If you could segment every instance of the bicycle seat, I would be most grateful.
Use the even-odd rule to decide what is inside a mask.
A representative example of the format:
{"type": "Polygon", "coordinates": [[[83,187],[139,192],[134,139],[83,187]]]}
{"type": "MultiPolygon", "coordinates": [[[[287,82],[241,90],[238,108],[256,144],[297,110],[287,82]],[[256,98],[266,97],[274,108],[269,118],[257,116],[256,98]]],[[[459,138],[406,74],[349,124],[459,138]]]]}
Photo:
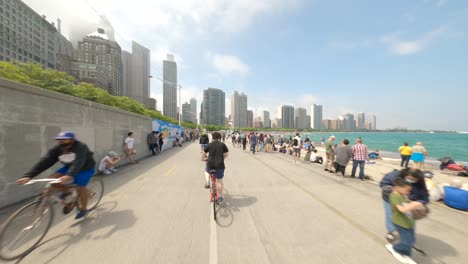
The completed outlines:
{"type": "Polygon", "coordinates": [[[208,172],[211,174],[215,174],[216,172],[217,171],[213,169],[208,172]]]}

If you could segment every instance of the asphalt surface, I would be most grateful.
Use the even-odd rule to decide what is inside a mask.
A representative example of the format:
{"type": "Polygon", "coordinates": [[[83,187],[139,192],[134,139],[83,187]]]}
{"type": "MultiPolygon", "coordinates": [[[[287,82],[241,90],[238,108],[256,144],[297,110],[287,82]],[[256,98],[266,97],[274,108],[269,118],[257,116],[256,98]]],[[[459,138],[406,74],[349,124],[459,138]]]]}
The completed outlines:
{"type": "MultiPolygon", "coordinates": [[[[226,161],[225,186],[225,201],[217,213],[218,223],[213,220],[208,190],[204,189],[204,164],[200,159],[199,144],[194,143],[166,151],[160,155],[142,160],[139,164],[121,168],[118,173],[103,177],[106,191],[100,206],[83,220],[77,221],[71,216],[62,216],[58,207],[53,226],[39,247],[22,259],[10,263],[210,263],[348,263],[399,263],[385,248],[384,212],[379,188],[375,183],[340,177],[324,172],[319,165],[307,163],[294,164],[292,158],[278,153],[270,154],[245,152],[228,144],[230,155],[226,161]]],[[[429,218],[417,222],[417,243],[428,255],[422,256],[415,253],[413,257],[417,263],[468,263],[468,215],[433,204],[429,218]]]]}

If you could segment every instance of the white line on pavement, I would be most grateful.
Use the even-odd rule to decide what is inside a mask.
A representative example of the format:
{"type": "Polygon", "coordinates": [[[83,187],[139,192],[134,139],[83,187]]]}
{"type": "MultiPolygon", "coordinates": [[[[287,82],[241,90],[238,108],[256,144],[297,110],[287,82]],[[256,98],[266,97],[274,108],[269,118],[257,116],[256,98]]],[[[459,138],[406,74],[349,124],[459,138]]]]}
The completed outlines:
{"type": "Polygon", "coordinates": [[[217,234],[216,229],[217,231],[217,225],[214,219],[214,213],[212,209],[212,204],[210,203],[210,229],[210,264],[216,264],[218,263],[217,244],[217,234]]]}

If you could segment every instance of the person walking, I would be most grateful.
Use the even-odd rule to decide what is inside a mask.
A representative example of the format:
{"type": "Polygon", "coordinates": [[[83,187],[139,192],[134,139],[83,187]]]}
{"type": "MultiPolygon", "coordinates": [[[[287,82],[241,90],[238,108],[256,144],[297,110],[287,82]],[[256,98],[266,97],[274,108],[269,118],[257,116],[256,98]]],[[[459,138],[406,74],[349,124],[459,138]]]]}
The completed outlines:
{"type": "Polygon", "coordinates": [[[248,137],[244,134],[241,134],[241,141],[244,152],[246,150],[247,138],[248,137]]]}
{"type": "Polygon", "coordinates": [[[408,142],[404,142],[402,146],[399,147],[399,152],[401,156],[401,163],[400,167],[408,168],[408,165],[410,158],[412,154],[412,148],[410,147],[409,146],[408,142]]]}
{"type": "Polygon", "coordinates": [[[425,165],[424,160],[425,162],[425,157],[427,157],[427,152],[422,142],[417,142],[415,146],[412,147],[412,155],[410,159],[415,163],[415,167],[419,169],[423,170],[425,169],[425,165]]]}
{"type": "Polygon", "coordinates": [[[359,173],[359,177],[362,181],[365,178],[364,173],[365,160],[366,160],[368,153],[368,149],[366,145],[362,143],[362,139],[358,138],[360,139],[357,139],[355,144],[352,148],[353,160],[353,165],[351,177],[354,178],[356,173],[357,166],[359,165],[360,169],[359,173]]]}
{"type": "Polygon", "coordinates": [[[155,156],[156,154],[155,148],[156,150],[157,148],[157,144],[158,140],[157,135],[159,132],[153,131],[147,135],[147,142],[149,149],[150,150],[152,151],[152,155],[155,156]]]}
{"type": "Polygon", "coordinates": [[[254,133],[253,132],[249,138],[252,153],[255,154],[258,139],[256,134],[254,133]]]}
{"type": "Polygon", "coordinates": [[[201,147],[201,153],[203,153],[205,148],[208,143],[209,145],[209,138],[206,132],[203,132],[201,137],[200,138],[199,143],[201,147]]]}
{"type": "Polygon", "coordinates": [[[352,150],[349,146],[349,140],[345,139],[344,138],[341,145],[337,147],[335,151],[336,152],[335,171],[337,175],[340,171],[342,176],[344,176],[346,167],[353,156],[352,150]]]}
{"type": "Polygon", "coordinates": [[[158,139],[159,141],[159,151],[160,153],[163,152],[162,147],[164,143],[163,138],[163,133],[159,133],[158,139]]]}
{"type": "Polygon", "coordinates": [[[133,136],[133,132],[129,132],[128,135],[129,136],[125,139],[125,143],[124,146],[127,158],[131,164],[136,164],[137,162],[133,160],[132,156],[136,154],[135,143],[134,137],[133,136]]]}
{"type": "Polygon", "coordinates": [[[334,144],[335,136],[330,136],[327,142],[325,143],[326,157],[327,158],[324,171],[330,171],[334,168],[333,167],[335,156],[334,144]]]}
{"type": "Polygon", "coordinates": [[[299,133],[296,133],[296,135],[293,140],[293,142],[294,154],[293,152],[294,163],[298,163],[299,161],[301,149],[301,138],[299,133]]]}

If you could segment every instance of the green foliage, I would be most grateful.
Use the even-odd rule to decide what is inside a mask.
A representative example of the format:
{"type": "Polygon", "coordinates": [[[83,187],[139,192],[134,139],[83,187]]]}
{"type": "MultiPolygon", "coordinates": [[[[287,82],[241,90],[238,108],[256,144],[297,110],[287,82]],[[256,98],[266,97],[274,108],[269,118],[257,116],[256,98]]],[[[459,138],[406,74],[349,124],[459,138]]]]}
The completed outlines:
{"type": "MultiPolygon", "coordinates": [[[[106,105],[153,118],[172,123],[178,124],[178,120],[162,115],[160,112],[146,108],[143,104],[127,97],[113,96],[106,91],[92,84],[82,82],[76,85],[74,83],[75,79],[64,72],[49,69],[45,69],[40,65],[29,63],[13,63],[4,61],[0,61],[0,78],[7,79],[49,90],[66,94],[106,105]]],[[[181,125],[188,128],[196,128],[196,124],[183,122],[181,125]]]]}

